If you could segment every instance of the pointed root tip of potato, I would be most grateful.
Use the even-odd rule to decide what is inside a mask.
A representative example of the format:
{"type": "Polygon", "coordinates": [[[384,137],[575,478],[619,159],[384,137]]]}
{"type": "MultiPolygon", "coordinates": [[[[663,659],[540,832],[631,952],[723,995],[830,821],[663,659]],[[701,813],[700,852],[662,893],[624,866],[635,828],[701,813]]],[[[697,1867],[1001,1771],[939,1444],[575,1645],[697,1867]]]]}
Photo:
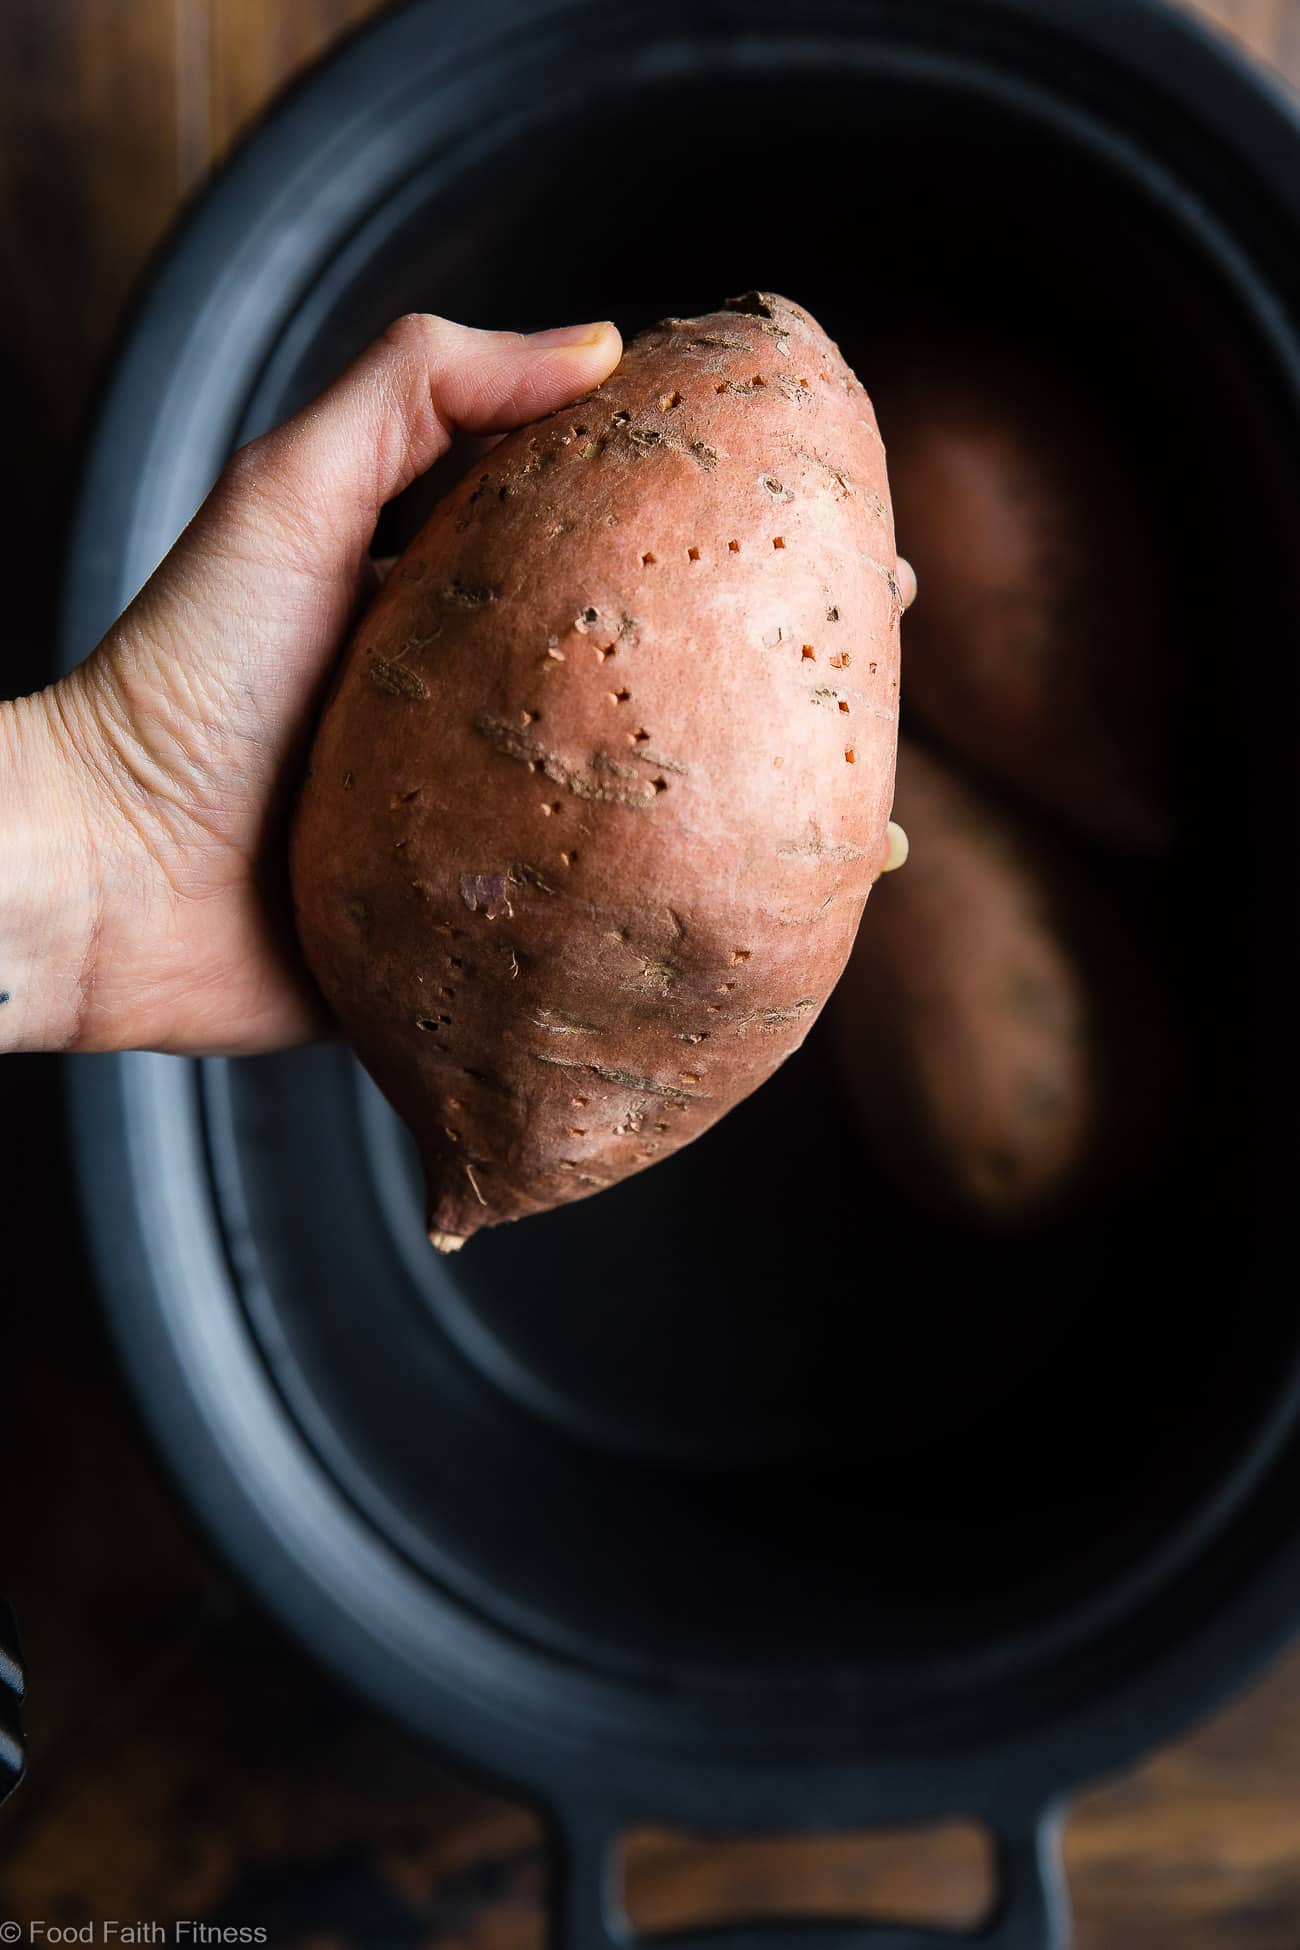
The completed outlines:
{"type": "Polygon", "coordinates": [[[446,1254],[460,1250],[466,1242],[466,1237],[434,1228],[430,1230],[428,1235],[432,1246],[439,1252],[446,1254]]]}
{"type": "Polygon", "coordinates": [[[893,820],[887,824],[886,837],[886,854],[881,870],[882,875],[895,871],[904,865],[909,857],[910,844],[904,828],[893,820]]]}

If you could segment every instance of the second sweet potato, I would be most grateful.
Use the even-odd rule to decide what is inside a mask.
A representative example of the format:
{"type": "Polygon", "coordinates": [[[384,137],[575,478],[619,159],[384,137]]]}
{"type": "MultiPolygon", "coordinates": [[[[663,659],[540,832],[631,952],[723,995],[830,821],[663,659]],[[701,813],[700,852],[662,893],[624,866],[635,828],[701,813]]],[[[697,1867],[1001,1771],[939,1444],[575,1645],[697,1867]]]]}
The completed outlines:
{"type": "Polygon", "coordinates": [[[998,806],[951,765],[910,740],[900,742],[895,812],[912,841],[908,867],[882,885],[829,1010],[838,1063],[866,1133],[921,1202],[996,1227],[1024,1224],[1133,1177],[1152,1162],[1169,1123],[1173,1067],[1168,999],[1145,945],[1062,845],[998,806]]]}
{"type": "Polygon", "coordinates": [[[922,598],[907,621],[907,709],[953,752],[1093,839],[1134,852],[1157,852],[1169,838],[1170,605],[1155,514],[1127,455],[1092,410],[1060,376],[972,344],[958,358],[940,348],[913,351],[879,394],[900,547],[916,567],[922,598]]]}

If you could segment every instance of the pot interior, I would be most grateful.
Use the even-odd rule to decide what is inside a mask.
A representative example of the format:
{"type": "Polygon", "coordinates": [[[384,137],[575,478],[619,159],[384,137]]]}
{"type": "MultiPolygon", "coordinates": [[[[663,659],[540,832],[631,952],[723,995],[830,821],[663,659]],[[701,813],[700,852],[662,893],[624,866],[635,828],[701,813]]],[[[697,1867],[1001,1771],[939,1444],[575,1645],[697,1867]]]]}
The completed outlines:
{"type": "MultiPolygon", "coordinates": [[[[1165,1156],[1133,1194],[1015,1238],[990,1238],[912,1207],[859,1135],[820,1031],[762,1093],[688,1151],[596,1199],[482,1238],[445,1263],[425,1247],[411,1149],[375,1092],[338,1050],[206,1067],[209,1117],[231,1130],[241,1219],[263,1277],[248,1305],[290,1407],[356,1504],[436,1581],[519,1633],[610,1670],[718,1689],[818,1685],[878,1721],[944,1675],[1006,1714],[988,1675],[1029,1646],[1059,1659],[1166,1580],[1245,1489],[1268,1420],[1285,1409],[1296,1364],[1297,1312],[1279,1275],[1293,965],[1288,734],[1294,723],[1295,412],[1243,286],[1175,219],[1150,179],[1027,101],[1018,106],[924,64],[888,73],[705,71],[552,100],[485,137],[463,168],[415,179],[321,280],[269,370],[248,430],[295,406],[391,317],[413,307],[518,328],[613,314],[624,331],[758,285],[794,295],[824,322],[871,389],[914,334],[996,336],[1068,366],[1158,492],[1178,587],[1179,843],[1157,871],[1098,861],[1118,900],[1142,906],[1187,1052],[1186,1108],[1165,1156]]],[[[387,515],[381,546],[411,530],[421,498],[387,515]]]]}

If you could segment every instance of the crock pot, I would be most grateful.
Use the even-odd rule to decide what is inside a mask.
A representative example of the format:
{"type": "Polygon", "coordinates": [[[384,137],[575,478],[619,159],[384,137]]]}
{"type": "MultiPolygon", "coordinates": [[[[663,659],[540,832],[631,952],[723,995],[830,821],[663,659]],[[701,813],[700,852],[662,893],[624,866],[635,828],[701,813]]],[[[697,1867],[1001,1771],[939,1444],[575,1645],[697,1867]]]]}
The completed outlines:
{"type": "MultiPolygon", "coordinates": [[[[61,655],[79,660],[164,553],[234,447],[299,404],[394,314],[416,307],[518,328],[612,314],[625,330],[758,286],[788,291],[820,316],[867,381],[917,325],[995,333],[1070,364],[1129,429],[1134,465],[1157,475],[1179,582],[1180,843],[1149,899],[1192,1063],[1188,1108],[1168,1154],[1132,1196],[1015,1240],[986,1240],[912,1210],[856,1134],[819,1033],[767,1088],[693,1148],[617,1190],[435,1259],[423,1239],[414,1158],[391,1113],[339,1046],[231,1062],[130,1054],[70,1064],[82,1197],[116,1345],[165,1459],[221,1550],[304,1645],[429,1742],[540,1805],[556,1840],[556,1932],[577,1950],[623,1941],[615,1843],[631,1823],[768,1832],[974,1815],[998,1837],[1002,1893],[980,1940],[1025,1950],[1066,1940],[1054,1820],[1068,1792],[1186,1724],[1278,1647],[1300,1619],[1300,1321],[1292,1262],[1296,555],[1300,476],[1300,137],[1290,100],[1188,20],[1134,0],[417,0],[377,20],[278,105],[187,217],[128,326],[91,449],[68,568],[61,655]]],[[[792,1923],[709,1933],[726,1950],[809,1937],[840,1950],[867,1926],[792,1923]]],[[[925,1936],[891,1927],[869,1933],[881,1950],[909,1950],[925,1936]]]]}

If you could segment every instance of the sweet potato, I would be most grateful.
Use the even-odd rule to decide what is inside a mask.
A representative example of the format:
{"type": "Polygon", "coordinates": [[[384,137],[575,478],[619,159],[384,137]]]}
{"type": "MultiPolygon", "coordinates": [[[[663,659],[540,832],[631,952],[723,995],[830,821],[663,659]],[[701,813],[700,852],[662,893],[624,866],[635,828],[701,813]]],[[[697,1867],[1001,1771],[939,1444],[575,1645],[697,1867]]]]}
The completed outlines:
{"type": "Polygon", "coordinates": [[[783,298],[753,293],[723,313],[663,323],[634,341],[612,379],[578,405],[510,436],[435,511],[362,621],[319,729],[296,822],[292,861],[298,928],[309,963],[348,1037],[414,1133],[425,1165],[430,1237],[451,1248],[482,1227],[585,1196],[680,1148],[756,1087],[803,1039],[846,961],[867,892],[885,857],[896,739],[899,594],[882,445],[865,391],[813,319],[783,298]]]}
{"type": "Polygon", "coordinates": [[[880,890],[828,1014],[838,1063],[862,1122],[882,1157],[919,1200],[997,1228],[1024,1223],[1132,1178],[1153,1160],[1168,1121],[1173,1072],[1168,1002],[1144,946],[1054,837],[995,805],[947,762],[905,738],[900,744],[895,812],[911,838],[910,863],[880,890]]]}
{"type": "Polygon", "coordinates": [[[1151,511],[1121,450],[1065,380],[970,345],[958,361],[937,351],[915,352],[877,403],[890,454],[890,474],[900,545],[917,570],[922,597],[908,623],[907,708],[949,748],[1061,817],[1085,835],[1133,851],[1157,850],[1169,839],[1169,603],[1162,586],[1162,550],[1151,511]]]}

